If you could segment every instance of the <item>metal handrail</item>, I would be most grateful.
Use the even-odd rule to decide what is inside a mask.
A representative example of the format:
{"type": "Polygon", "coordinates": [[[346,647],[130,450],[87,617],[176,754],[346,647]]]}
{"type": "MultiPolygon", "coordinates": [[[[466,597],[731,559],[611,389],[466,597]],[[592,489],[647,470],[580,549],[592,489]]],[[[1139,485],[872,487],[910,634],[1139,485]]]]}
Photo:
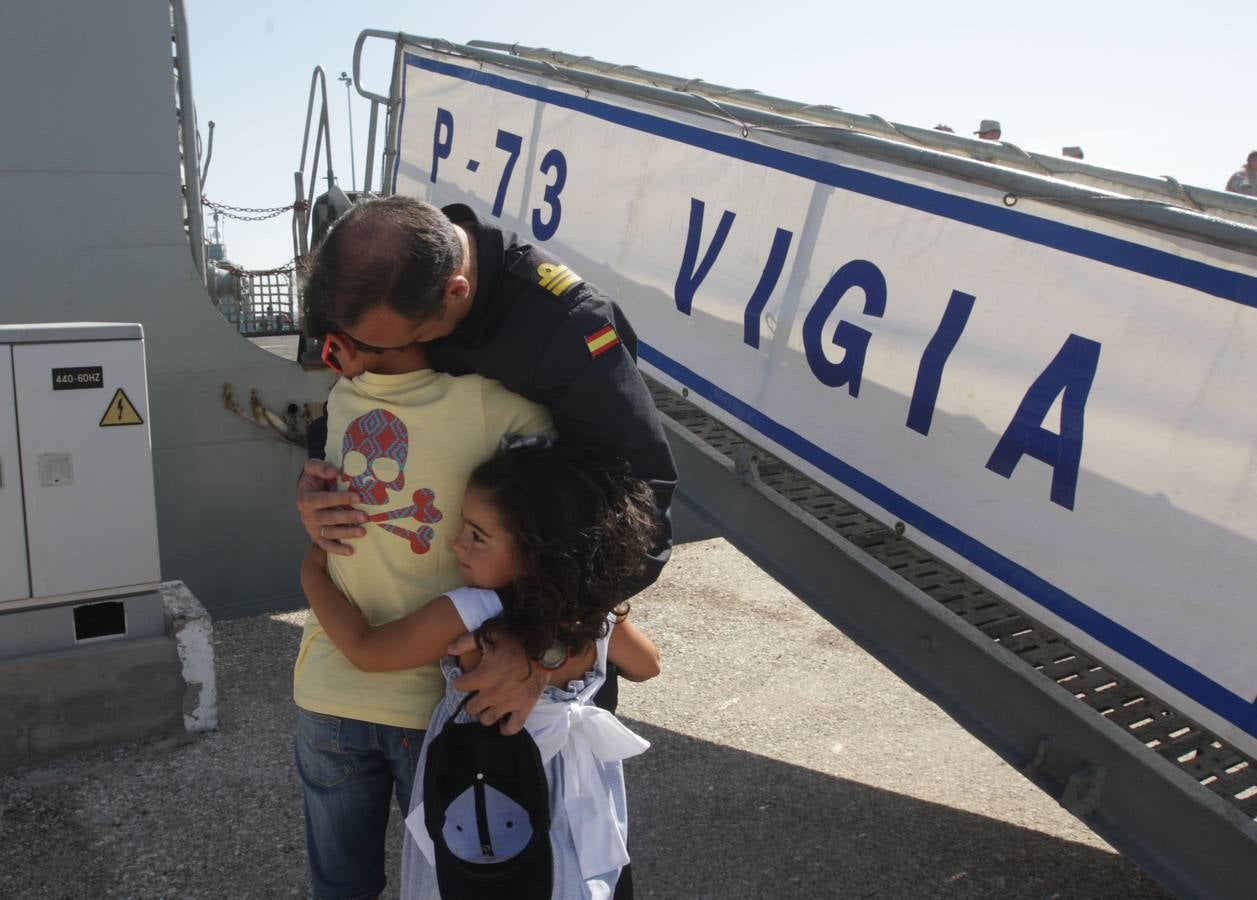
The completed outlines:
{"type": "Polygon", "coordinates": [[[294,172],[295,200],[293,215],[293,236],[294,256],[299,259],[308,254],[309,222],[317,179],[312,174],[318,170],[321,150],[326,146],[327,160],[327,179],[329,187],[334,183],[334,173],[332,161],[326,77],[321,67],[315,67],[312,74],[299,168],[294,172]],[[321,104],[316,132],[312,169],[308,192],[305,183],[307,158],[316,87],[321,90],[321,104]]]}
{"type": "Polygon", "coordinates": [[[1125,172],[1075,160],[1025,150],[1010,142],[994,142],[936,130],[891,122],[879,116],[854,114],[831,106],[806,104],[761,93],[752,89],[736,89],[695,79],[685,79],[628,65],[619,65],[553,50],[472,39],[467,46],[639,82],[793,117],[882,135],[1064,179],[1079,178],[1091,183],[1098,181],[1119,192],[1139,192],[1155,198],[1185,203],[1199,211],[1218,210],[1257,221],[1257,202],[1243,195],[1183,184],[1171,176],[1154,177],[1125,172]]]}
{"type": "MultiPolygon", "coordinates": [[[[374,36],[396,39],[400,53],[405,45],[565,82],[577,88],[639,99],[731,123],[747,138],[752,131],[770,133],[995,187],[1005,191],[1005,202],[1011,206],[1023,200],[1046,202],[1180,234],[1252,253],[1257,249],[1257,201],[1201,188],[1185,188],[1172,178],[1162,181],[1067,160],[1052,160],[1055,170],[1027,171],[1027,161],[1052,159],[1027,153],[1019,147],[892,123],[875,116],[858,116],[828,107],[814,106],[645,71],[550,51],[479,41],[466,45],[416,35],[370,32],[374,36]],[[1158,197],[1131,196],[1138,185],[1157,188],[1158,197]],[[1078,184],[1064,179],[1070,171],[1088,176],[1078,184]],[[1235,218],[1220,218],[1224,211],[1235,218]]],[[[396,134],[390,133],[389,146],[396,146],[396,134]]]]}
{"type": "Polygon", "coordinates": [[[406,35],[400,32],[389,32],[369,29],[361,32],[356,40],[353,55],[353,71],[354,85],[359,95],[371,102],[363,187],[364,192],[370,193],[373,181],[375,144],[378,127],[378,115],[381,105],[386,109],[386,125],[385,148],[381,164],[381,184],[384,194],[392,191],[393,162],[398,152],[395,142],[398,120],[397,112],[401,102],[398,89],[406,35]],[[363,89],[361,83],[361,58],[363,46],[369,38],[380,38],[394,43],[394,56],[388,97],[363,89]]]}

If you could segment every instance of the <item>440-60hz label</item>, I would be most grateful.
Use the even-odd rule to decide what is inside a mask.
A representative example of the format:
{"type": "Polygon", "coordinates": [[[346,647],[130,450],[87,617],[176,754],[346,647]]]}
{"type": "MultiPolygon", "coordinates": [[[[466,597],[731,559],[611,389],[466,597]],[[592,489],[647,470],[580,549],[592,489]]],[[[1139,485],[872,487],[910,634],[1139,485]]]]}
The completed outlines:
{"type": "Polygon", "coordinates": [[[103,389],[103,367],[98,366],[52,368],[52,390],[103,389]]]}

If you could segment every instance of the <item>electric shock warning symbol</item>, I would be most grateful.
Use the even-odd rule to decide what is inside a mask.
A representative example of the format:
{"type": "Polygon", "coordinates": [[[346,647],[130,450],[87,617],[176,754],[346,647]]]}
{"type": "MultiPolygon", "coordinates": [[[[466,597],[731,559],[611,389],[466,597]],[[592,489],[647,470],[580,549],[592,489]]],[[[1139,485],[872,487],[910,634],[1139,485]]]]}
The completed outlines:
{"type": "Polygon", "coordinates": [[[143,425],[143,420],[122,388],[118,388],[98,425],[102,427],[134,425],[143,425]]]}

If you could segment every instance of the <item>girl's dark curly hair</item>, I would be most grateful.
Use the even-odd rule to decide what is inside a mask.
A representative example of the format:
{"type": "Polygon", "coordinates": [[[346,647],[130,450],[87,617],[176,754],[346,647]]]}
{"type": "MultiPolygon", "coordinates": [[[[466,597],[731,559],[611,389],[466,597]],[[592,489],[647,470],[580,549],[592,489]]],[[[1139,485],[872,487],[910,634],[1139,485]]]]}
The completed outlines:
{"type": "Polygon", "coordinates": [[[509,634],[521,643],[528,656],[537,657],[557,641],[576,652],[606,633],[608,614],[625,604],[659,530],[654,495],[646,482],[630,476],[627,464],[595,449],[559,445],[519,447],[502,451],[473,471],[468,486],[483,491],[517,548],[524,574],[500,593],[505,611],[482,627],[491,640],[495,633],[509,634]]]}

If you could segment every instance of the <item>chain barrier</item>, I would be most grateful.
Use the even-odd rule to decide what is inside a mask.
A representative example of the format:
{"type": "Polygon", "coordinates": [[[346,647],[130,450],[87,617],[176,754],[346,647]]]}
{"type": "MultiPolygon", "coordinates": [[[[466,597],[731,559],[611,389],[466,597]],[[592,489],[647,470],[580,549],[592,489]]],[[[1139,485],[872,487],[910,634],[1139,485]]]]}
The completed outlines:
{"type": "Polygon", "coordinates": [[[219,260],[213,263],[216,267],[237,276],[263,276],[277,274],[287,274],[291,275],[294,271],[298,257],[294,256],[279,266],[264,270],[248,270],[219,260]]]}
{"type": "Polygon", "coordinates": [[[284,206],[263,208],[259,207],[245,207],[213,202],[208,197],[202,196],[202,202],[205,207],[218,213],[227,218],[243,221],[262,221],[282,215],[295,210],[304,210],[308,208],[308,203],[304,200],[299,200],[284,206]]]}
{"type": "MultiPolygon", "coordinates": [[[[288,205],[275,207],[246,207],[216,202],[203,195],[202,200],[204,207],[230,219],[241,221],[264,221],[292,211],[303,211],[309,208],[308,201],[298,200],[288,205]]],[[[262,276],[280,274],[293,274],[297,256],[293,256],[285,263],[273,268],[264,270],[246,270],[234,265],[219,262],[215,263],[217,267],[238,277],[245,276],[262,276]]]]}

